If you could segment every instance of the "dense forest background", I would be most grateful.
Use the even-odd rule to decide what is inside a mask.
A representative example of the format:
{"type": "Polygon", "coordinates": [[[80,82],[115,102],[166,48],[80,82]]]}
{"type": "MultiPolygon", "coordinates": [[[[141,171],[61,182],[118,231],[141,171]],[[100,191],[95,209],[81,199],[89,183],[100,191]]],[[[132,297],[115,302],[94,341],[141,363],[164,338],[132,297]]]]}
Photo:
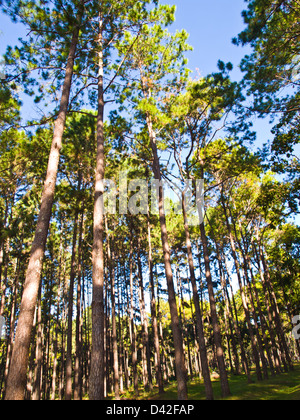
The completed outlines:
{"type": "Polygon", "coordinates": [[[162,395],[167,384],[176,380],[179,400],[187,400],[189,379],[204,380],[206,399],[213,399],[212,378],[220,378],[221,394],[226,398],[231,392],[227,374],[243,375],[250,384],[253,371],[258,381],[293,370],[300,357],[299,322],[300,304],[299,151],[300,4],[298,0],[246,0],[243,15],[245,29],[232,42],[240,48],[247,45],[251,52],[241,61],[242,81],[231,79],[233,64],[219,61],[217,72],[202,77],[191,75],[186,57],[191,48],[186,30],[171,32],[176,8],[152,0],[39,0],[1,0],[1,12],[26,29],[27,36],[6,50],[0,82],[0,314],[5,325],[0,343],[0,394],[2,399],[65,400],[120,398],[132,393],[137,398],[142,388],[162,395]],[[40,115],[25,121],[21,114],[26,96],[35,103],[40,115]],[[254,122],[265,118],[271,125],[271,138],[258,138],[254,122]],[[164,198],[163,185],[174,193],[164,198]]]}

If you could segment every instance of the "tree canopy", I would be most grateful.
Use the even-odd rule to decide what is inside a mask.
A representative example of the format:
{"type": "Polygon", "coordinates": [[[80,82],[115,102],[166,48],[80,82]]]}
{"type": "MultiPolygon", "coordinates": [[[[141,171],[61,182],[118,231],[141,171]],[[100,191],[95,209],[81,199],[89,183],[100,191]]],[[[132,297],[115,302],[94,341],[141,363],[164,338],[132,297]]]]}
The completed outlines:
{"type": "Polygon", "coordinates": [[[187,30],[173,32],[177,7],[154,0],[95,1],[91,0],[2,0],[0,9],[14,22],[25,27],[28,33],[16,46],[8,46],[5,55],[5,77],[0,79],[0,313],[5,322],[5,331],[0,331],[0,398],[8,400],[56,400],[162,398],[169,384],[176,384],[178,400],[188,400],[191,382],[204,383],[203,399],[213,400],[216,396],[214,379],[219,379],[220,393],[224,399],[232,394],[232,375],[240,375],[245,382],[262,381],[285,372],[293,372],[300,360],[300,338],[293,334],[300,310],[299,284],[300,280],[299,175],[299,2],[295,0],[246,0],[243,16],[246,27],[232,42],[240,47],[249,45],[252,51],[241,61],[242,81],[233,80],[231,62],[218,61],[218,71],[196,77],[188,67],[187,54],[192,51],[187,30]],[[272,138],[257,146],[252,122],[258,117],[267,119],[272,126],[272,138]],[[23,111],[29,96],[41,112],[24,122],[23,111]]]}

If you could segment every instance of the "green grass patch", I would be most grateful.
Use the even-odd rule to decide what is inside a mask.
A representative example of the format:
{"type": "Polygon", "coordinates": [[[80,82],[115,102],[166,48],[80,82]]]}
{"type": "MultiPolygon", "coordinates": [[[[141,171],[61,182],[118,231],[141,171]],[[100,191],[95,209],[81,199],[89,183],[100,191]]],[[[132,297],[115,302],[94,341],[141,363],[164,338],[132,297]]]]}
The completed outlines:
{"type": "MultiPolygon", "coordinates": [[[[237,376],[229,375],[229,382],[232,395],[224,400],[300,400],[300,365],[295,365],[295,370],[288,373],[283,373],[274,377],[270,377],[267,381],[258,382],[253,375],[253,384],[248,384],[246,376],[237,376]]],[[[141,388],[138,400],[168,401],[177,400],[177,385],[175,382],[166,386],[164,395],[160,396],[155,389],[150,393],[141,388]]],[[[205,390],[203,382],[195,380],[189,383],[189,400],[205,400],[205,390]]],[[[213,380],[214,395],[216,400],[221,400],[220,380],[213,380]]],[[[133,392],[128,392],[122,395],[122,399],[135,400],[133,392]]]]}

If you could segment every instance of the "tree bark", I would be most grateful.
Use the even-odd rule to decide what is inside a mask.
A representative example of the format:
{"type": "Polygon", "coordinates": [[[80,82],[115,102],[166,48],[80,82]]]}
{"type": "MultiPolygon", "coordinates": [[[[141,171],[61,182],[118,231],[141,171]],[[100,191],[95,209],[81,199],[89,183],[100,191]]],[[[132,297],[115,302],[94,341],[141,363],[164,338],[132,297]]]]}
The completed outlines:
{"type": "MultiPolygon", "coordinates": [[[[230,306],[230,302],[224,270],[222,262],[222,256],[221,258],[220,248],[215,238],[214,237],[214,241],[216,246],[216,250],[219,268],[220,277],[222,290],[226,308],[225,323],[226,331],[227,329],[227,321],[228,319],[231,336],[232,345],[234,356],[235,368],[235,372],[238,376],[240,373],[240,362],[238,353],[236,345],[236,340],[234,334],[232,323],[232,319],[234,324],[234,318],[232,313],[232,309],[230,306]],[[233,316],[231,320],[231,315],[233,316]]],[[[248,368],[247,365],[247,361],[244,360],[245,356],[242,346],[241,348],[242,358],[243,362],[246,367],[245,371],[247,372],[248,368]]],[[[230,346],[229,333],[227,333],[228,341],[228,351],[230,351],[230,346]]],[[[238,326],[236,324],[237,335],[239,334],[238,330],[238,326]]],[[[231,366],[233,372],[233,366],[231,366]]]]}
{"type": "Polygon", "coordinates": [[[159,207],[159,213],[164,260],[168,291],[168,295],[170,310],[175,352],[175,357],[176,373],[178,388],[178,400],[188,400],[187,377],[183,347],[183,343],[182,332],[180,326],[176,300],[171,263],[170,249],[169,245],[164,205],[163,190],[161,183],[161,174],[156,141],[156,136],[153,127],[151,118],[149,114],[147,114],[147,123],[153,157],[153,172],[156,179],[159,183],[158,193],[159,197],[158,203],[159,207]]]}
{"type": "MultiPolygon", "coordinates": [[[[200,225],[200,230],[201,240],[203,248],[203,252],[205,265],[205,272],[207,285],[208,289],[211,313],[212,324],[215,343],[217,355],[217,359],[220,373],[221,386],[222,396],[225,397],[231,395],[226,368],[224,357],[220,327],[218,321],[218,317],[217,313],[216,304],[212,279],[210,265],[210,261],[207,238],[205,230],[204,222],[202,219],[202,214],[201,203],[199,202],[200,196],[198,196],[197,201],[197,208],[199,217],[200,225]]],[[[203,167],[202,169],[202,180],[203,178],[203,167]]]]}
{"type": "Polygon", "coordinates": [[[82,246],[84,227],[84,207],[81,211],[81,216],[79,228],[78,256],[78,263],[77,286],[77,291],[76,314],[76,347],[75,366],[74,389],[74,400],[82,400],[82,326],[81,303],[82,289],[81,285],[82,273],[82,264],[83,266],[82,257],[82,246]]]}
{"type": "Polygon", "coordinates": [[[92,310],[92,345],[90,386],[89,395],[91,400],[104,400],[104,379],[105,375],[104,362],[104,326],[105,322],[104,305],[104,259],[103,244],[104,222],[104,205],[103,201],[104,187],[105,161],[104,146],[104,104],[103,71],[102,30],[102,22],[100,22],[99,49],[100,47],[99,58],[98,95],[97,137],[97,152],[95,193],[94,214],[94,224],[93,233],[94,237],[93,246],[93,287],[92,310]]]}
{"type": "Polygon", "coordinates": [[[187,248],[189,269],[193,293],[193,299],[195,308],[197,328],[197,334],[200,353],[202,373],[204,380],[206,395],[207,400],[213,400],[214,398],[209,368],[204,333],[202,316],[200,308],[199,298],[197,284],[195,274],[193,258],[189,229],[185,203],[185,196],[182,192],[182,207],[187,248]]]}
{"type": "Polygon", "coordinates": [[[112,321],[112,336],[113,358],[114,381],[114,385],[115,399],[120,401],[120,388],[119,383],[120,379],[119,368],[118,342],[117,337],[116,310],[115,287],[115,280],[114,257],[114,253],[113,248],[111,251],[110,242],[110,237],[107,224],[107,220],[105,217],[105,223],[107,242],[107,252],[109,271],[111,289],[112,321]]]}
{"type": "Polygon", "coordinates": [[[132,237],[130,240],[130,255],[129,259],[130,271],[130,331],[131,343],[132,361],[133,379],[135,395],[137,398],[139,395],[139,384],[137,364],[138,363],[137,356],[136,329],[135,325],[134,306],[133,283],[133,250],[132,237]]]}
{"type": "Polygon", "coordinates": [[[260,255],[256,247],[255,243],[253,243],[253,246],[257,262],[259,269],[260,276],[265,296],[265,301],[269,324],[268,326],[271,342],[272,347],[272,351],[276,373],[279,374],[281,373],[280,359],[279,358],[277,346],[276,341],[274,328],[273,324],[274,320],[272,316],[271,310],[271,306],[265,280],[265,276],[262,270],[261,263],[260,255]]]}
{"type": "Polygon", "coordinates": [[[149,208],[147,215],[148,233],[148,253],[149,275],[150,279],[151,299],[151,314],[153,334],[154,338],[155,360],[156,379],[159,389],[159,393],[161,396],[164,392],[164,388],[162,372],[160,352],[159,335],[157,317],[156,303],[155,294],[155,288],[153,270],[153,259],[152,255],[151,234],[151,227],[150,223],[149,208]]]}
{"type": "Polygon", "coordinates": [[[73,34],[68,58],[59,114],[55,124],[53,139],[49,158],[46,178],[43,191],[40,210],[33,245],[32,243],[31,253],[26,276],[14,346],[11,366],[9,372],[5,400],[23,400],[26,387],[26,381],[32,326],[41,278],[42,266],[54,198],[55,189],[63,135],[69,102],[76,51],[79,38],[80,23],[82,16],[80,15],[79,23],[74,30],[73,34]]]}
{"type": "Polygon", "coordinates": [[[230,277],[230,272],[229,274],[228,266],[226,261],[226,257],[223,252],[223,259],[225,264],[225,268],[227,273],[228,278],[228,282],[230,287],[232,298],[231,297],[232,303],[232,307],[230,304],[230,306],[232,313],[232,317],[239,344],[240,345],[242,362],[243,364],[244,370],[247,376],[248,382],[250,384],[253,382],[251,378],[251,374],[243,342],[241,332],[240,323],[239,323],[237,307],[234,295],[232,284],[230,277]],[[233,315],[233,311],[234,309],[234,313],[233,315]],[[232,308],[233,305],[233,310],[232,308]]]}
{"type": "Polygon", "coordinates": [[[282,355],[285,356],[288,366],[285,366],[285,371],[288,367],[292,372],[294,369],[289,350],[286,341],[282,326],[282,323],[280,318],[278,305],[277,300],[271,280],[269,268],[268,264],[263,251],[263,247],[260,242],[260,252],[261,260],[263,265],[265,276],[266,285],[270,295],[271,305],[272,310],[275,321],[276,330],[278,337],[281,349],[282,349],[282,355]]]}
{"type": "Polygon", "coordinates": [[[41,391],[42,369],[42,362],[43,354],[42,356],[43,338],[42,340],[43,335],[42,312],[42,300],[41,302],[42,294],[42,289],[40,286],[38,297],[37,321],[37,332],[36,345],[35,358],[34,381],[34,389],[32,397],[32,400],[37,401],[41,400],[41,391]]]}
{"type": "MultiPolygon", "coordinates": [[[[77,243],[78,221],[78,216],[79,212],[78,207],[75,211],[74,227],[73,234],[72,246],[71,267],[69,288],[68,305],[68,318],[67,341],[66,369],[66,386],[65,399],[69,402],[72,398],[73,391],[72,382],[72,355],[73,317],[73,312],[74,290],[74,284],[76,273],[76,247],[77,243]]],[[[79,186],[80,188],[80,181],[79,186]]]]}
{"type": "Polygon", "coordinates": [[[140,300],[142,320],[143,336],[144,356],[146,356],[145,365],[145,383],[146,389],[153,389],[152,379],[151,364],[151,356],[149,340],[148,320],[147,318],[145,302],[144,287],[141,258],[140,249],[140,240],[138,239],[139,242],[138,247],[138,268],[139,278],[140,300]]]}
{"type": "Polygon", "coordinates": [[[258,352],[257,347],[256,339],[254,335],[253,328],[251,322],[250,313],[247,298],[243,287],[239,263],[237,255],[236,246],[233,236],[231,226],[229,220],[225,203],[223,195],[223,191],[221,191],[221,201],[225,217],[227,229],[229,234],[231,249],[236,271],[244,312],[248,328],[250,336],[252,349],[254,360],[256,367],[256,372],[258,381],[262,381],[262,374],[260,366],[260,361],[258,352]]]}

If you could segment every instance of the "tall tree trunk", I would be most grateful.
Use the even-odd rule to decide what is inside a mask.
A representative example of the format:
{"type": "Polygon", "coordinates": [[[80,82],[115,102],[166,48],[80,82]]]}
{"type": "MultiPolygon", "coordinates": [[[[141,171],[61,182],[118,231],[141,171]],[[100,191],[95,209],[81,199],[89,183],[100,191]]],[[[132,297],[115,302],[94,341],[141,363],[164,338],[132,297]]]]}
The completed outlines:
{"type": "Polygon", "coordinates": [[[267,328],[264,314],[263,313],[261,305],[258,291],[255,283],[255,279],[251,265],[251,261],[249,261],[249,265],[252,282],[256,301],[261,324],[262,334],[263,341],[268,360],[269,366],[271,373],[272,376],[275,376],[275,370],[273,362],[270,351],[268,338],[267,337],[267,328]]]}
{"type": "Polygon", "coordinates": [[[151,227],[150,223],[149,208],[148,210],[147,216],[148,232],[148,253],[149,275],[150,279],[151,301],[151,314],[154,343],[155,355],[155,363],[156,379],[158,386],[160,395],[164,394],[164,389],[162,372],[160,352],[159,337],[156,306],[155,289],[153,267],[152,246],[151,241],[151,227]]]}
{"type": "Polygon", "coordinates": [[[130,269],[130,329],[131,343],[132,359],[133,375],[133,379],[135,395],[137,398],[139,395],[139,385],[137,364],[138,362],[137,356],[136,329],[135,325],[134,306],[133,283],[133,250],[132,237],[130,240],[130,255],[129,259],[130,269]]]}
{"type": "Polygon", "coordinates": [[[168,239],[164,204],[163,189],[161,182],[162,180],[155,133],[153,129],[152,121],[150,115],[147,113],[147,123],[153,157],[153,172],[156,179],[159,183],[158,192],[159,197],[158,201],[161,232],[165,269],[168,291],[168,295],[170,310],[173,335],[175,352],[175,357],[176,373],[178,388],[178,400],[188,400],[187,376],[183,346],[183,340],[180,325],[176,301],[176,296],[173,279],[170,250],[168,239]]]}
{"type": "Polygon", "coordinates": [[[146,311],[145,301],[144,286],[141,258],[140,249],[140,238],[138,238],[138,254],[137,256],[139,280],[140,298],[142,320],[143,336],[144,355],[146,356],[145,371],[146,388],[152,390],[153,388],[152,380],[151,363],[151,356],[149,338],[148,321],[146,311]]]}
{"type": "Polygon", "coordinates": [[[193,293],[193,299],[195,308],[197,329],[197,333],[198,341],[200,352],[202,373],[204,380],[206,395],[207,400],[213,400],[214,398],[209,368],[204,333],[203,322],[200,307],[198,291],[194,267],[193,257],[187,216],[186,212],[185,197],[184,193],[182,193],[182,207],[187,248],[189,269],[193,293]]]}
{"type": "Polygon", "coordinates": [[[32,243],[31,253],[26,276],[14,346],[11,365],[8,377],[5,400],[23,400],[26,387],[26,380],[32,327],[34,315],[41,279],[42,265],[52,210],[61,146],[69,102],[76,51],[79,38],[80,25],[82,17],[81,12],[78,24],[74,30],[68,58],[59,114],[55,124],[53,139],[49,159],[47,173],[43,191],[40,210],[33,245],[32,243]]]}
{"type": "MultiPolygon", "coordinates": [[[[54,340],[54,353],[53,372],[52,377],[51,396],[51,400],[54,401],[55,400],[56,392],[57,371],[58,369],[58,337],[59,333],[60,313],[60,300],[61,292],[60,294],[61,284],[61,266],[60,266],[58,278],[59,284],[59,289],[57,302],[56,311],[56,320],[55,331],[52,333],[55,335],[54,340]]],[[[61,254],[62,252],[62,243],[61,241],[60,250],[60,265],[62,262],[61,254]]]]}
{"type": "Polygon", "coordinates": [[[268,293],[265,280],[265,277],[261,267],[261,262],[259,253],[256,247],[255,243],[253,243],[253,246],[259,269],[260,276],[262,285],[263,285],[263,289],[265,297],[266,308],[269,322],[269,326],[268,327],[271,341],[272,349],[273,356],[276,373],[279,374],[281,373],[280,359],[279,358],[278,352],[275,335],[273,324],[274,321],[272,315],[271,311],[271,307],[268,293]]]}
{"type": "Polygon", "coordinates": [[[264,345],[267,356],[272,376],[275,373],[272,360],[270,354],[268,346],[268,342],[266,338],[266,332],[264,324],[264,318],[262,313],[261,306],[259,301],[259,297],[255,283],[255,280],[252,268],[250,259],[248,254],[244,257],[246,257],[247,262],[250,272],[252,284],[249,280],[249,288],[251,299],[252,305],[254,308],[254,296],[256,301],[258,312],[260,319],[262,334],[262,339],[259,334],[258,319],[256,314],[255,319],[256,327],[258,332],[258,336],[260,352],[262,356],[261,357],[263,364],[263,370],[265,379],[268,379],[268,369],[267,362],[264,355],[264,345]]]}
{"type": "Polygon", "coordinates": [[[42,295],[42,289],[40,286],[38,298],[37,321],[37,334],[36,345],[35,360],[36,366],[35,364],[34,383],[34,389],[32,399],[38,402],[41,398],[41,391],[42,369],[42,352],[43,342],[42,337],[43,333],[42,314],[42,303],[41,299],[42,295]]]}
{"type": "Polygon", "coordinates": [[[210,267],[210,263],[207,239],[205,231],[204,223],[200,224],[201,239],[203,247],[204,258],[205,264],[206,278],[208,289],[210,305],[212,322],[215,343],[216,347],[217,355],[217,359],[220,373],[221,387],[223,397],[229,396],[231,394],[229,386],[224,357],[220,327],[218,321],[218,319],[212,279],[210,267]]]}
{"type": "Polygon", "coordinates": [[[228,216],[223,194],[223,191],[221,191],[221,201],[225,217],[227,229],[229,234],[231,249],[236,271],[244,312],[248,328],[250,336],[253,356],[256,367],[256,372],[258,381],[263,380],[262,375],[259,356],[257,348],[257,344],[253,329],[251,322],[249,307],[247,298],[243,287],[239,263],[237,255],[236,246],[233,236],[231,227],[228,216]]]}
{"type": "MultiPolygon", "coordinates": [[[[9,243],[9,237],[8,237],[5,242],[2,237],[0,240],[0,292],[2,293],[1,300],[3,299],[3,303],[1,301],[0,309],[0,315],[3,315],[4,305],[5,291],[5,287],[4,283],[2,286],[2,279],[3,269],[5,264],[6,256],[5,247],[6,249],[6,243],[9,243]]],[[[4,197],[5,201],[5,208],[3,220],[0,226],[4,229],[8,228],[7,227],[7,222],[9,207],[9,201],[7,197],[4,197]]]]}
{"type": "MultiPolygon", "coordinates": [[[[109,270],[110,281],[111,289],[112,321],[112,336],[113,358],[114,384],[115,399],[120,401],[120,387],[119,383],[120,379],[119,368],[118,342],[117,337],[116,310],[115,285],[114,251],[110,246],[110,236],[107,223],[107,218],[105,218],[105,225],[107,241],[107,254],[109,270]]],[[[112,241],[113,243],[113,236],[112,241]]]]}
{"type": "MultiPolygon", "coordinates": [[[[203,248],[203,252],[205,265],[205,272],[210,304],[211,315],[214,338],[216,349],[217,354],[217,358],[220,374],[222,396],[225,397],[229,396],[231,394],[228,379],[224,357],[220,327],[218,322],[218,318],[216,304],[212,279],[210,265],[210,258],[209,254],[207,238],[204,224],[201,205],[200,199],[200,195],[198,193],[197,198],[197,208],[199,217],[200,225],[200,230],[201,240],[203,248]]],[[[204,179],[203,168],[202,166],[202,179],[204,179]]]]}
{"type": "MultiPolygon", "coordinates": [[[[69,402],[72,398],[73,391],[72,382],[72,349],[73,339],[72,341],[73,333],[73,312],[74,290],[74,284],[76,273],[76,253],[77,243],[78,221],[79,210],[78,207],[75,211],[74,227],[73,234],[72,246],[71,267],[69,288],[68,305],[68,318],[67,341],[66,369],[66,386],[65,399],[69,402]]],[[[80,187],[80,181],[79,184],[80,187]]]]}
{"type": "MultiPolygon", "coordinates": [[[[114,380],[114,385],[115,399],[118,400],[120,399],[120,382],[119,363],[118,340],[117,334],[116,315],[116,310],[115,287],[115,270],[113,266],[112,270],[111,283],[111,292],[112,314],[112,336],[113,354],[113,358],[114,380]]],[[[112,251],[112,261],[114,261],[114,251],[112,251]]]]}
{"type": "Polygon", "coordinates": [[[243,342],[242,337],[240,325],[238,317],[238,314],[237,307],[234,295],[232,284],[230,277],[228,266],[226,259],[226,257],[223,253],[223,258],[228,278],[228,282],[230,287],[231,293],[232,299],[231,297],[232,302],[232,306],[231,304],[230,307],[232,313],[232,317],[239,344],[240,345],[242,362],[243,364],[244,370],[247,376],[248,383],[250,384],[253,382],[251,378],[251,374],[243,342]],[[233,305],[233,310],[232,308],[233,305]]]}
{"type": "Polygon", "coordinates": [[[92,345],[90,386],[89,395],[91,400],[104,400],[104,379],[105,375],[104,362],[104,326],[105,322],[104,305],[104,260],[103,243],[104,221],[104,205],[103,201],[104,187],[105,161],[104,148],[104,107],[103,70],[102,31],[102,22],[100,22],[99,49],[99,53],[98,100],[97,133],[96,181],[95,188],[94,219],[94,228],[93,233],[94,237],[93,248],[93,287],[92,310],[92,345]]]}
{"type": "MultiPolygon", "coordinates": [[[[17,262],[16,273],[12,292],[11,307],[9,325],[9,334],[7,346],[7,351],[5,369],[4,374],[5,386],[3,391],[5,391],[7,380],[9,370],[10,366],[13,347],[14,332],[17,308],[17,304],[18,290],[20,276],[21,264],[21,255],[19,255],[17,262]]],[[[2,388],[2,382],[1,385],[2,388]]]]}
{"type": "Polygon", "coordinates": [[[0,290],[1,292],[0,315],[4,315],[5,303],[6,291],[8,279],[9,256],[10,248],[10,240],[11,239],[7,238],[3,246],[4,246],[4,252],[5,250],[3,257],[4,268],[2,285],[0,290]]]}
{"type": "Polygon", "coordinates": [[[285,356],[288,366],[288,368],[293,372],[294,368],[286,341],[282,326],[282,323],[280,318],[278,305],[277,300],[271,280],[269,268],[267,261],[264,254],[263,249],[262,243],[260,243],[260,254],[265,274],[265,278],[268,290],[270,295],[271,305],[273,311],[273,315],[275,320],[276,329],[280,345],[282,349],[283,356],[285,356]]]}
{"type": "Polygon", "coordinates": [[[79,228],[78,256],[78,263],[77,286],[77,290],[76,313],[76,351],[75,362],[74,393],[74,400],[82,400],[82,320],[81,303],[82,289],[81,285],[82,273],[82,264],[83,266],[82,258],[83,256],[82,245],[84,229],[84,207],[81,211],[81,216],[79,228]]]}
{"type": "MultiPolygon", "coordinates": [[[[233,329],[232,322],[232,318],[234,321],[234,317],[231,318],[232,312],[230,306],[230,301],[227,287],[227,283],[225,277],[221,254],[219,246],[214,236],[214,241],[216,246],[216,250],[219,268],[220,277],[221,281],[221,285],[226,309],[225,321],[226,331],[227,329],[227,321],[228,319],[230,331],[233,351],[234,355],[235,368],[235,372],[238,376],[240,373],[240,362],[236,344],[236,340],[233,329]]],[[[230,353],[230,346],[229,333],[227,333],[228,341],[228,350],[230,353]]],[[[242,354],[242,359],[245,366],[244,359],[245,353],[241,350],[242,354]]],[[[238,329],[236,326],[236,330],[238,329]]],[[[246,365],[247,367],[247,360],[246,365]]]]}
{"type": "Polygon", "coordinates": [[[245,289],[248,286],[250,301],[249,305],[252,310],[252,314],[254,322],[254,326],[256,334],[255,335],[257,343],[259,356],[261,360],[262,364],[263,379],[268,379],[268,372],[266,360],[264,352],[263,345],[258,325],[258,319],[254,303],[253,292],[251,283],[249,279],[248,271],[251,267],[250,266],[250,261],[249,256],[247,252],[245,239],[242,230],[241,222],[238,221],[240,236],[241,234],[241,241],[239,238],[237,232],[236,223],[232,214],[230,207],[229,210],[233,226],[236,241],[239,247],[241,257],[243,261],[243,270],[245,281],[245,289]]]}

